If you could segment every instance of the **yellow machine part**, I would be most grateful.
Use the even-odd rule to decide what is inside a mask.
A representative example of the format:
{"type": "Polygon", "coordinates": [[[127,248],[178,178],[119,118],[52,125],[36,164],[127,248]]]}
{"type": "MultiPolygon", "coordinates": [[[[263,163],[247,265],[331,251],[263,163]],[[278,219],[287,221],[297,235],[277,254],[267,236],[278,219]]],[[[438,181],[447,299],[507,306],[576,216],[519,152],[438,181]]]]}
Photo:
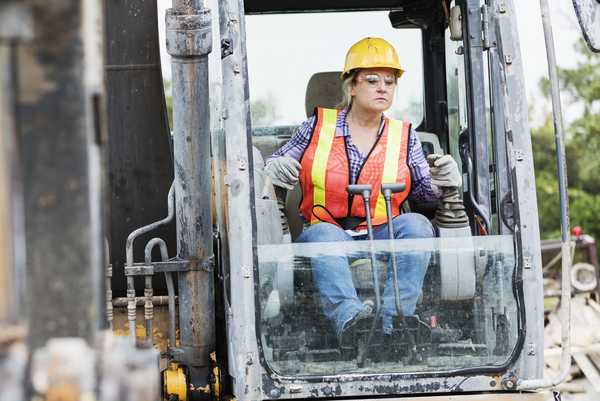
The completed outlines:
{"type": "Polygon", "coordinates": [[[169,399],[170,396],[177,396],[179,401],[187,401],[187,388],[186,377],[184,372],[182,368],[176,363],[172,362],[167,369],[163,372],[164,394],[166,399],[169,399]]]}
{"type": "Polygon", "coordinates": [[[215,351],[210,354],[211,365],[212,363],[213,382],[211,388],[213,394],[213,398],[218,401],[221,397],[221,384],[220,380],[221,376],[220,368],[218,365],[215,351]]]}

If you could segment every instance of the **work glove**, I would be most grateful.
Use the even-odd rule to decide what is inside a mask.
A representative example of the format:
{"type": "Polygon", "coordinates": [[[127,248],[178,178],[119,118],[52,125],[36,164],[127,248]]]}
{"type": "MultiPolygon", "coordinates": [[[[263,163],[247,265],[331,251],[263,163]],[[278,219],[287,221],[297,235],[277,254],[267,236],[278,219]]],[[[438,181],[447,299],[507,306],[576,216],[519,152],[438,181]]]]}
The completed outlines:
{"type": "Polygon", "coordinates": [[[427,161],[430,167],[431,180],[431,184],[439,188],[457,188],[461,186],[462,182],[461,176],[456,161],[449,155],[431,154],[427,156],[427,161]]]}
{"type": "Polygon", "coordinates": [[[267,164],[264,170],[265,174],[269,177],[274,185],[289,190],[293,189],[297,182],[298,182],[301,165],[297,160],[287,156],[282,156],[271,160],[267,164]]]}

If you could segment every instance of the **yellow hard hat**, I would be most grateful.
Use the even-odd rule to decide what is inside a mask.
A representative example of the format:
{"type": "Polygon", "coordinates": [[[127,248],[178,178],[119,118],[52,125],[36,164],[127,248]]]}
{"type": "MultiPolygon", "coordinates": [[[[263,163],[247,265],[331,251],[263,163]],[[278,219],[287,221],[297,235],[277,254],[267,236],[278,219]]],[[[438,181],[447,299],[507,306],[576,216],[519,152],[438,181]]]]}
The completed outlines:
{"type": "Polygon", "coordinates": [[[398,79],[404,72],[400,65],[398,54],[392,45],[384,39],[367,37],[359,41],[350,47],[346,55],[344,70],[341,76],[342,80],[353,70],[359,68],[369,68],[384,67],[396,69],[398,79]]]}

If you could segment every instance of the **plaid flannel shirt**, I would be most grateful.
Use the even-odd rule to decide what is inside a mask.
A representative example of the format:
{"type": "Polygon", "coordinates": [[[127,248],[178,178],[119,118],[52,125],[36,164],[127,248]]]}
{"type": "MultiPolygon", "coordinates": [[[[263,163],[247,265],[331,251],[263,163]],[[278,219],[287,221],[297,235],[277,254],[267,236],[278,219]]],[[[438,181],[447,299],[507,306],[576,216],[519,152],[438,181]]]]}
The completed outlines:
{"type": "MultiPolygon", "coordinates": [[[[438,200],[438,194],[432,189],[429,167],[423,153],[421,144],[415,131],[411,128],[409,136],[408,153],[408,166],[411,173],[411,182],[412,186],[410,196],[412,200],[425,202],[438,200]]],[[[299,161],[305,150],[308,146],[315,122],[316,118],[313,116],[303,122],[290,140],[270,157],[266,161],[267,164],[275,158],[283,156],[291,157],[299,161]]],[[[359,172],[362,165],[365,161],[366,157],[351,140],[351,136],[346,119],[348,110],[343,108],[338,115],[336,123],[336,137],[342,136],[346,138],[347,151],[350,167],[350,177],[351,183],[355,183],[359,172]]],[[[379,136],[383,132],[384,124],[383,116],[379,131],[379,136]]]]}

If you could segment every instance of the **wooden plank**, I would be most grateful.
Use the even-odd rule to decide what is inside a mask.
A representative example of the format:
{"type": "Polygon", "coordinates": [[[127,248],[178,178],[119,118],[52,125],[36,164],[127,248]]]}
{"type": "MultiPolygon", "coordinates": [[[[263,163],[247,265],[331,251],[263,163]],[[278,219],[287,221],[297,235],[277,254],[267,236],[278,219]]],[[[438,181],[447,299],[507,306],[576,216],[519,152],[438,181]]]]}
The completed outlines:
{"type": "Polygon", "coordinates": [[[588,353],[588,358],[592,361],[598,370],[600,370],[600,353],[590,353],[589,355],[588,353]]]}
{"type": "Polygon", "coordinates": [[[596,392],[600,392],[600,373],[585,354],[581,353],[574,353],[573,357],[580,368],[593,387],[596,392]]]}

